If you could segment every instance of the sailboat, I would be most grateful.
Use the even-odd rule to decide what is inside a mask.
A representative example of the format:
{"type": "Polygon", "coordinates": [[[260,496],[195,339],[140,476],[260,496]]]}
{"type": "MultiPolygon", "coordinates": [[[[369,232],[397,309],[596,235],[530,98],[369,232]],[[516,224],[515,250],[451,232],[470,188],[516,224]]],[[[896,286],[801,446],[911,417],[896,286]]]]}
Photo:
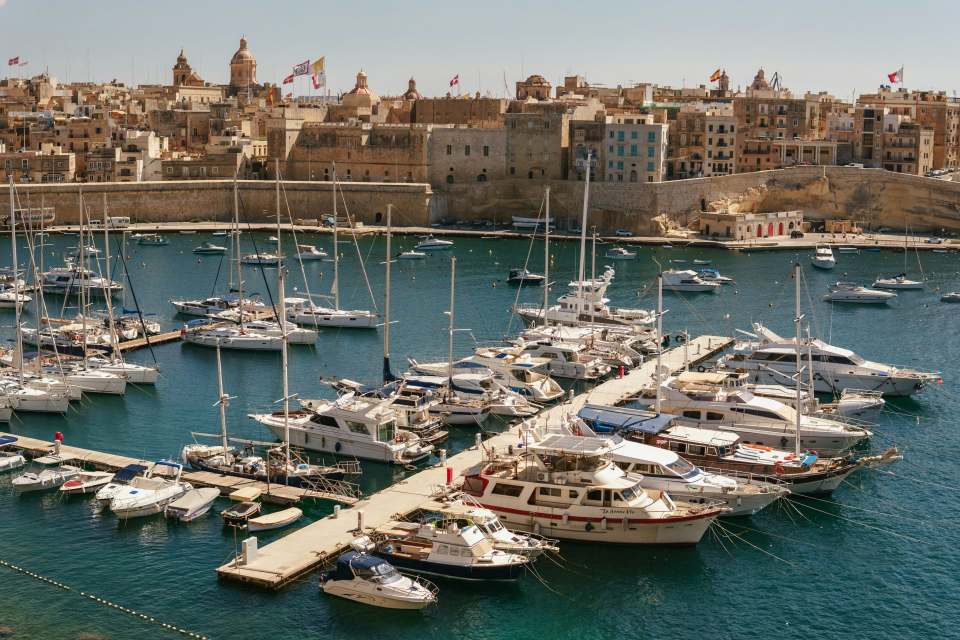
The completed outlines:
{"type": "Polygon", "coordinates": [[[924,282],[907,279],[907,266],[909,247],[909,233],[907,225],[905,225],[904,236],[904,272],[891,277],[881,278],[878,277],[873,284],[873,288],[900,290],[918,290],[924,288],[924,282]]]}
{"type": "Polygon", "coordinates": [[[338,239],[337,202],[337,190],[336,169],[334,164],[333,171],[333,255],[334,273],[332,294],[334,305],[333,309],[317,305],[308,298],[289,298],[285,300],[287,307],[287,319],[297,324],[315,327],[325,326],[330,327],[375,329],[379,323],[379,315],[368,310],[348,310],[340,308],[339,252],[338,239]]]}

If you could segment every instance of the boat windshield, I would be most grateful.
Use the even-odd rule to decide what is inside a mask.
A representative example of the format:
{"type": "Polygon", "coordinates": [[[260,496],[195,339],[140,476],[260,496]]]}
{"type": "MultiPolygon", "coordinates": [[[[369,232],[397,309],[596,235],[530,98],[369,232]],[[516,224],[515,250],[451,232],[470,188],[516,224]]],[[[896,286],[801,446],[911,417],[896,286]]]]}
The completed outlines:
{"type": "Polygon", "coordinates": [[[678,457],[675,461],[667,465],[668,468],[682,478],[685,478],[696,475],[697,471],[697,467],[685,459],[678,457]]]}
{"type": "Polygon", "coordinates": [[[390,442],[394,440],[396,428],[396,420],[389,420],[378,424],[378,440],[381,442],[390,442]]]}
{"type": "Polygon", "coordinates": [[[625,501],[631,502],[640,496],[644,494],[644,492],[639,482],[631,487],[628,487],[621,490],[622,495],[625,501]]]}

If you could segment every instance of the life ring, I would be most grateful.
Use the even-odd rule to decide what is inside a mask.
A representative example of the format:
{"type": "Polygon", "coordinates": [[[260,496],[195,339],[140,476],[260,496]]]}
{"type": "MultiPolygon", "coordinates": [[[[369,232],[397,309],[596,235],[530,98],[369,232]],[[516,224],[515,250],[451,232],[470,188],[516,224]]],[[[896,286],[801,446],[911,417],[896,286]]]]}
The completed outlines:
{"type": "Polygon", "coordinates": [[[706,371],[706,367],[702,365],[698,365],[696,370],[702,373],[706,371]]]}
{"type": "Polygon", "coordinates": [[[781,461],[777,461],[774,466],[774,470],[776,475],[781,477],[784,473],[784,469],[783,465],[781,461]]]}

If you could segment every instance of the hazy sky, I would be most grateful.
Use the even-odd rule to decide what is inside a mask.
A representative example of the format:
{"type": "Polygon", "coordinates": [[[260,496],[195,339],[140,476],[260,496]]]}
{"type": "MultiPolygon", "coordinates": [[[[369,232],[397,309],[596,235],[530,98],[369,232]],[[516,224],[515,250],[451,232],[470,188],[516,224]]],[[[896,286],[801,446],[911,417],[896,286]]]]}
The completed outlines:
{"type": "MultiPolygon", "coordinates": [[[[148,2],[132,0],[0,0],[0,64],[17,55],[30,62],[23,74],[40,72],[46,65],[54,76],[68,80],[170,82],[172,65],[182,45],[193,68],[210,82],[227,82],[230,58],[243,34],[258,61],[258,81],[279,81],[297,61],[326,55],[328,86],[333,92],[351,89],[357,69],[365,69],[372,89],[383,95],[401,94],[412,75],[424,95],[444,95],[450,78],[459,73],[462,91],[504,94],[504,85],[536,72],[555,84],[566,74],[583,74],[591,83],[613,85],[644,81],[677,86],[703,84],[716,67],[726,67],[733,87],[748,85],[760,65],[770,78],[776,70],[793,92],[824,89],[842,97],[876,88],[889,72],[905,66],[905,87],[958,90],[960,0],[902,1],[809,0],[792,3],[757,2],[753,0],[654,2],[511,2],[401,1],[207,0],[148,2]]],[[[16,68],[3,66],[0,74],[16,74],[16,68]]]]}

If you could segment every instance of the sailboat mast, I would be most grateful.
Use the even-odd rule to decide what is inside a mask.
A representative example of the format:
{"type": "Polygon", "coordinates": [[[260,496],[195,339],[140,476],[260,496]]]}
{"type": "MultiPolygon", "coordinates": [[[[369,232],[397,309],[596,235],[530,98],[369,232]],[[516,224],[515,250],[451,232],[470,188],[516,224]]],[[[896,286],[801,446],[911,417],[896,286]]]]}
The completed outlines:
{"type": "Polygon", "coordinates": [[[578,296],[582,305],[583,285],[585,274],[586,234],[588,210],[589,190],[591,171],[590,163],[592,155],[588,150],[586,162],[585,185],[582,212],[580,246],[580,253],[578,279],[578,296]]]}
{"type": "Polygon", "coordinates": [[[234,228],[233,235],[234,257],[236,268],[236,286],[238,298],[238,311],[239,327],[243,329],[243,314],[244,310],[243,287],[243,282],[240,249],[239,207],[237,174],[234,175],[234,211],[233,220],[234,228]]]}
{"type": "MultiPolygon", "coordinates": [[[[9,178],[9,198],[12,262],[15,305],[16,360],[13,364],[16,368],[19,381],[23,383],[23,347],[21,327],[21,317],[20,290],[18,286],[18,263],[14,193],[14,184],[12,174],[9,178]]],[[[40,333],[38,328],[38,346],[41,341],[40,333]]],[[[43,294],[37,293],[38,297],[43,294]]]]}
{"type": "Polygon", "coordinates": [[[279,321],[281,327],[282,343],[281,347],[282,361],[282,371],[284,426],[284,477],[288,479],[290,463],[289,402],[288,359],[288,344],[287,323],[285,309],[285,290],[281,227],[280,186],[280,180],[279,161],[276,161],[276,208],[278,271],[278,295],[280,308],[279,321]]]}
{"type": "MultiPolygon", "coordinates": [[[[596,228],[594,226],[592,234],[591,274],[591,283],[596,279],[595,270],[596,272],[596,245],[597,235],[596,228]]],[[[595,320],[595,314],[596,304],[591,301],[590,308],[590,321],[592,325],[595,320]]],[[[595,333],[591,332],[591,344],[595,333]]],[[[594,284],[591,284],[591,288],[593,288],[594,284]]]]}
{"type": "MultiPolygon", "coordinates": [[[[333,192],[333,242],[334,272],[333,291],[335,310],[339,311],[340,307],[339,272],[338,226],[337,213],[337,187],[336,168],[334,163],[332,168],[333,192]]],[[[388,253],[388,261],[389,259],[389,251],[388,253]]]]}
{"type": "Polygon", "coordinates": [[[109,327],[109,334],[113,355],[113,359],[118,362],[122,359],[113,311],[111,271],[108,216],[106,191],[103,194],[103,219],[105,250],[105,266],[106,282],[102,283],[107,306],[109,327]]]}
{"type": "Polygon", "coordinates": [[[656,388],[655,399],[655,411],[658,416],[661,411],[661,367],[663,343],[662,334],[663,300],[662,275],[661,270],[657,276],[657,285],[658,289],[657,304],[657,331],[656,335],[657,345],[657,351],[655,381],[656,388]]]}
{"type": "Polygon", "coordinates": [[[450,305],[448,314],[449,318],[448,331],[448,366],[447,370],[448,378],[448,397],[452,392],[453,360],[453,340],[455,327],[454,322],[455,296],[455,284],[456,258],[455,256],[451,258],[450,293],[450,305]]]}
{"type": "Polygon", "coordinates": [[[543,297],[543,309],[544,325],[549,326],[547,311],[549,304],[549,291],[550,247],[550,188],[548,185],[545,190],[545,220],[544,253],[544,274],[543,297]]]}
{"type": "Polygon", "coordinates": [[[82,341],[83,365],[86,370],[88,363],[88,339],[87,332],[86,299],[86,267],[85,240],[83,232],[85,208],[82,196],[82,187],[78,187],[79,205],[80,209],[79,214],[80,225],[79,236],[79,266],[74,279],[79,278],[80,283],[79,294],[79,307],[81,315],[82,327],[82,332],[81,337],[82,341]]]}
{"type": "Polygon", "coordinates": [[[800,265],[798,261],[794,266],[795,289],[795,329],[796,351],[796,378],[795,382],[796,394],[795,446],[793,451],[798,458],[800,454],[800,435],[802,415],[803,411],[801,402],[802,398],[802,389],[801,330],[801,326],[802,318],[800,306],[801,302],[800,289],[800,265]]]}
{"type": "Polygon", "coordinates": [[[391,258],[392,220],[392,204],[387,204],[387,211],[386,257],[385,282],[385,313],[383,347],[383,377],[385,383],[390,381],[394,378],[390,368],[390,348],[389,343],[390,321],[391,297],[391,258]]]}
{"type": "Polygon", "coordinates": [[[226,418],[226,410],[228,399],[224,392],[221,356],[221,348],[219,338],[216,344],[216,355],[217,375],[219,396],[218,401],[220,417],[222,453],[226,454],[228,447],[227,427],[226,418]]]}
{"type": "Polygon", "coordinates": [[[815,397],[815,383],[812,350],[812,338],[809,324],[807,324],[806,331],[808,368],[809,390],[809,396],[812,401],[815,397]]]}

